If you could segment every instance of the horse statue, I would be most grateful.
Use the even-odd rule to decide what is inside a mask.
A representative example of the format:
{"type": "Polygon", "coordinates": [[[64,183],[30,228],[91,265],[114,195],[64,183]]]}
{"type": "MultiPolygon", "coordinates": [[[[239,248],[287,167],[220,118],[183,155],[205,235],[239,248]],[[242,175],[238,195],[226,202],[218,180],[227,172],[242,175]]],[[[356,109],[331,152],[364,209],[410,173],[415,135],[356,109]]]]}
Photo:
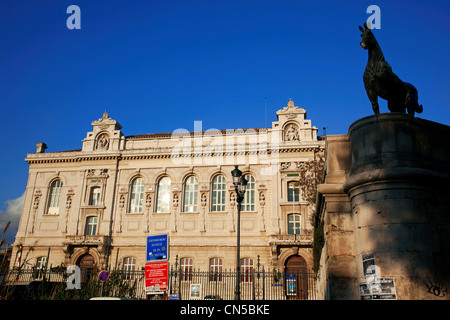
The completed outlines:
{"type": "Polygon", "coordinates": [[[385,60],[382,51],[369,26],[365,23],[363,28],[359,26],[361,33],[362,40],[360,43],[363,49],[368,50],[368,60],[363,77],[365,89],[375,114],[379,114],[378,96],[386,100],[388,104],[388,109],[392,112],[401,112],[410,114],[414,116],[415,112],[420,113],[423,111],[423,106],[418,104],[418,93],[416,89],[412,84],[401,81],[397,75],[393,73],[390,65],[385,60]]]}

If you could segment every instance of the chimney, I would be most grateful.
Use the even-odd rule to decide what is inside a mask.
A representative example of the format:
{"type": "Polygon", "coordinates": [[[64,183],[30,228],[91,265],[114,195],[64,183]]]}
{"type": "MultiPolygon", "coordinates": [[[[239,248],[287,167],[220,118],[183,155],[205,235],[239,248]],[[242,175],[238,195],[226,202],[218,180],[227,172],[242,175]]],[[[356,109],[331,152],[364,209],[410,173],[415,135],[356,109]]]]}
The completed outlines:
{"type": "Polygon", "coordinates": [[[36,146],[37,148],[36,153],[44,153],[45,151],[46,148],[47,150],[47,145],[45,143],[41,142],[39,142],[39,144],[38,142],[36,146]]]}

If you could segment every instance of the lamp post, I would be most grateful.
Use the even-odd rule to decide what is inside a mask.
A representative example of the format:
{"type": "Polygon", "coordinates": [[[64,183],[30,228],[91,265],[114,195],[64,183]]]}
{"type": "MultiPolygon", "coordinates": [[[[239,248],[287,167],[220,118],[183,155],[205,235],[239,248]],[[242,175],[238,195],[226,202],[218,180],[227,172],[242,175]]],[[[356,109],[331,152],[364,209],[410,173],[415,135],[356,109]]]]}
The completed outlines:
{"type": "Polygon", "coordinates": [[[240,220],[241,202],[243,201],[248,181],[242,176],[242,172],[239,170],[237,164],[234,169],[231,173],[233,178],[233,183],[235,187],[236,194],[237,208],[237,239],[236,274],[236,283],[235,300],[240,300],[240,220]]]}

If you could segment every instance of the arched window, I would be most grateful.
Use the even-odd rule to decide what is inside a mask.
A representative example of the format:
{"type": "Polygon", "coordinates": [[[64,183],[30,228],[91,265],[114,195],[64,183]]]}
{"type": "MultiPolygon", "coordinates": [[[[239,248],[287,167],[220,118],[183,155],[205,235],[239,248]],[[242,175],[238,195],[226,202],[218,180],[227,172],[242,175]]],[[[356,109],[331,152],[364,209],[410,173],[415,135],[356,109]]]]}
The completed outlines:
{"type": "Polygon", "coordinates": [[[61,180],[56,180],[54,181],[53,181],[50,187],[49,193],[48,208],[47,214],[58,214],[59,212],[59,208],[61,195],[61,191],[63,184],[61,180]]]}
{"type": "Polygon", "coordinates": [[[248,174],[244,176],[248,183],[246,187],[246,191],[244,195],[244,198],[241,205],[241,210],[244,211],[255,211],[255,179],[252,175],[248,174]]]}
{"type": "Polygon", "coordinates": [[[213,212],[221,212],[225,211],[225,207],[226,187],[226,181],[224,176],[222,175],[218,175],[213,178],[212,185],[212,189],[211,210],[213,212]]]}
{"type": "Polygon", "coordinates": [[[211,259],[210,260],[210,281],[222,281],[222,273],[223,263],[221,258],[213,258],[211,259]]]}
{"type": "Polygon", "coordinates": [[[249,258],[245,258],[240,260],[241,270],[241,282],[252,282],[253,280],[252,274],[253,270],[253,260],[249,258]]]}
{"type": "Polygon", "coordinates": [[[138,213],[142,212],[143,208],[144,186],[144,179],[140,177],[138,177],[133,180],[131,184],[131,191],[129,208],[129,212],[132,213],[138,213]]]}
{"type": "Polygon", "coordinates": [[[164,177],[159,180],[158,186],[157,203],[157,207],[156,212],[159,213],[168,213],[170,209],[170,199],[171,185],[171,181],[169,177],[164,177]]]}
{"type": "Polygon", "coordinates": [[[288,234],[300,234],[301,232],[301,215],[299,214],[293,213],[288,215],[288,234]]]}
{"type": "Polygon", "coordinates": [[[127,257],[123,259],[123,279],[128,280],[133,280],[135,275],[134,274],[136,266],[136,258],[132,257],[127,257]]]}
{"type": "Polygon", "coordinates": [[[186,212],[197,212],[198,192],[198,181],[196,177],[194,176],[190,176],[185,180],[184,193],[184,207],[183,211],[186,212]]]}
{"type": "Polygon", "coordinates": [[[297,202],[299,201],[299,197],[300,189],[299,182],[295,181],[290,181],[292,182],[288,182],[288,201],[291,202],[297,202]]]}
{"type": "Polygon", "coordinates": [[[97,225],[98,219],[96,216],[86,217],[85,234],[87,236],[92,236],[96,235],[97,231],[97,225]]]}

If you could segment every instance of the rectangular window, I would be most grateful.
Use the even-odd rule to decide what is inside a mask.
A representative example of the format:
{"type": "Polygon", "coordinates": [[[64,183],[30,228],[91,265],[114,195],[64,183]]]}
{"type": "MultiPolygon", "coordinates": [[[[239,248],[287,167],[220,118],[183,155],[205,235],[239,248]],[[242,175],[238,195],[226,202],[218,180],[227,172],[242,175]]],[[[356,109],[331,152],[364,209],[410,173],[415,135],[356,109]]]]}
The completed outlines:
{"type": "Polygon", "coordinates": [[[89,217],[86,219],[85,234],[87,236],[92,236],[96,235],[97,227],[97,217],[89,217]]]}
{"type": "Polygon", "coordinates": [[[46,268],[47,264],[47,257],[38,257],[36,263],[36,269],[34,272],[34,278],[40,280],[44,279],[43,278],[44,269],[46,268]]]}
{"type": "Polygon", "coordinates": [[[191,258],[183,258],[180,260],[181,270],[181,281],[191,281],[192,279],[193,263],[193,259],[191,258]]]}
{"type": "Polygon", "coordinates": [[[100,191],[101,191],[100,187],[92,187],[91,190],[90,194],[89,205],[94,206],[95,206],[99,205],[100,199],[100,191]]]}
{"type": "Polygon", "coordinates": [[[134,280],[135,276],[134,274],[136,265],[136,258],[130,257],[128,257],[123,259],[123,279],[128,280],[134,280]]]}
{"type": "Polygon", "coordinates": [[[300,189],[299,182],[289,182],[288,185],[288,202],[299,202],[300,196],[299,198],[300,189]]]}
{"type": "Polygon", "coordinates": [[[244,258],[246,259],[241,259],[241,282],[247,283],[253,281],[253,260],[248,258],[244,258]]]}
{"type": "Polygon", "coordinates": [[[210,259],[210,281],[222,281],[222,259],[218,258],[214,258],[210,259]]]}
{"type": "Polygon", "coordinates": [[[292,234],[297,235],[301,233],[301,215],[299,214],[289,214],[288,217],[288,234],[292,234]]]}

